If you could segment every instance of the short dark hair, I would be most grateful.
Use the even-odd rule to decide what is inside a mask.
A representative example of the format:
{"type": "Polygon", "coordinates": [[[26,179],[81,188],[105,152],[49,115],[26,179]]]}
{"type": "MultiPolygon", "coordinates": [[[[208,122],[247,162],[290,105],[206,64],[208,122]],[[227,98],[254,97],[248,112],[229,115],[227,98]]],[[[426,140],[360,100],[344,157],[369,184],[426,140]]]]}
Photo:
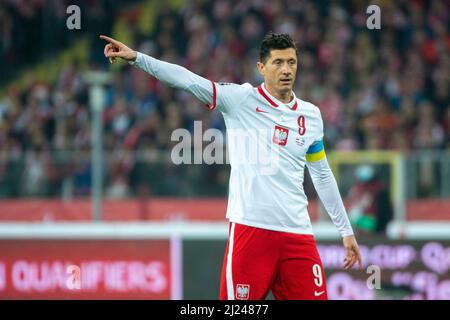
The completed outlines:
{"type": "Polygon", "coordinates": [[[285,34],[281,33],[281,34],[274,33],[270,30],[265,36],[261,44],[260,49],[260,62],[265,63],[270,56],[271,50],[281,50],[289,48],[294,48],[297,55],[297,48],[293,40],[289,34],[285,34]]]}

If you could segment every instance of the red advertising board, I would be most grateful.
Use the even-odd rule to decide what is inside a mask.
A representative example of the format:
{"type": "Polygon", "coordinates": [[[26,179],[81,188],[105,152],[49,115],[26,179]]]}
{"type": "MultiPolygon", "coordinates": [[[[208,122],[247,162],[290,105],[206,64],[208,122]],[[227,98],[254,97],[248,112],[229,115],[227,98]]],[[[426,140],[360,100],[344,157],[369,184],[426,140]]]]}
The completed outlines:
{"type": "Polygon", "coordinates": [[[180,298],[181,282],[179,268],[180,260],[177,240],[55,240],[0,240],[0,299],[167,299],[180,298]]]}

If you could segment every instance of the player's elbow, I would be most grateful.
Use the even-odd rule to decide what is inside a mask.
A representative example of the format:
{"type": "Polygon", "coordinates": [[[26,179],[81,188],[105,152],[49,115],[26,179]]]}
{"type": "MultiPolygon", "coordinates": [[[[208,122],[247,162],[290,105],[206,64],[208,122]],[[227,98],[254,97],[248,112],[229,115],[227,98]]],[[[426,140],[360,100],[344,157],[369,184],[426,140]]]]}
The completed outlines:
{"type": "Polygon", "coordinates": [[[331,170],[331,169],[328,168],[320,170],[314,171],[311,172],[311,176],[312,180],[315,185],[323,185],[331,183],[335,182],[334,181],[334,176],[331,170]]]}

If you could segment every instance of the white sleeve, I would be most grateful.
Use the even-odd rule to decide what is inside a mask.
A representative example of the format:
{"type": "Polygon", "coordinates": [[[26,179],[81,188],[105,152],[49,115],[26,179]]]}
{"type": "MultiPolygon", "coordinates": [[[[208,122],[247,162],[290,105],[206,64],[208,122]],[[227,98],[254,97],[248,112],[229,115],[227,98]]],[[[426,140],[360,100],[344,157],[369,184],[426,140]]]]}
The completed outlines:
{"type": "Polygon", "coordinates": [[[325,208],[328,214],[340,233],[342,237],[346,236],[353,235],[353,231],[349,220],[334,176],[330,168],[326,156],[320,160],[313,162],[307,162],[308,169],[317,193],[325,208]]]}
{"type": "Polygon", "coordinates": [[[186,91],[190,93],[207,105],[209,109],[214,109],[216,106],[216,85],[214,82],[204,78],[192,72],[181,66],[162,61],[139,52],[137,52],[137,56],[135,61],[129,63],[143,70],[163,82],[172,87],[186,91]]]}
{"type": "Polygon", "coordinates": [[[231,83],[216,83],[217,95],[217,106],[220,111],[229,116],[236,115],[238,112],[243,110],[246,104],[245,101],[252,91],[253,87],[248,83],[240,84],[242,85],[231,83]]]}

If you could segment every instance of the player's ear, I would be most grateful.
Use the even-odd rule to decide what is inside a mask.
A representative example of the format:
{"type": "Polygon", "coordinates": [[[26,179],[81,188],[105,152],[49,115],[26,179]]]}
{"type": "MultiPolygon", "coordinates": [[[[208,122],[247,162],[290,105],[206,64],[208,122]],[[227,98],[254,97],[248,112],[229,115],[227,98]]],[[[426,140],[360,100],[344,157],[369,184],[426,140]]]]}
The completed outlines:
{"type": "Polygon", "coordinates": [[[263,76],[265,75],[265,66],[262,62],[258,61],[257,63],[257,67],[260,74],[263,76]]]}

